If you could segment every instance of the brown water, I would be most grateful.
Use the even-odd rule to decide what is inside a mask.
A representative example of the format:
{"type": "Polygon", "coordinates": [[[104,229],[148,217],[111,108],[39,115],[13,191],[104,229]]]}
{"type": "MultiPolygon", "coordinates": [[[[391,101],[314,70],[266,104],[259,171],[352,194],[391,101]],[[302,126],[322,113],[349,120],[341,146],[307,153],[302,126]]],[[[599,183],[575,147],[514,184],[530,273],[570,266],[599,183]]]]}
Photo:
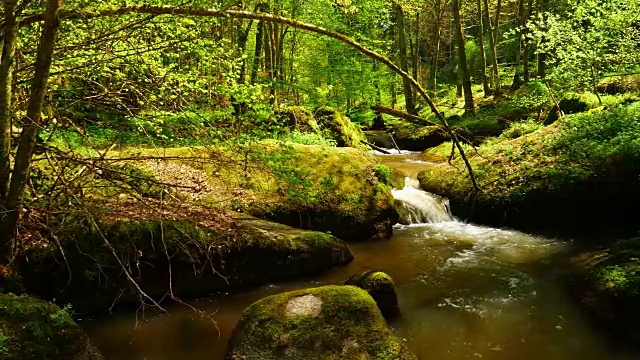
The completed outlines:
{"type": "MultiPolygon", "coordinates": [[[[639,358],[617,351],[596,331],[566,294],[561,280],[563,255],[572,244],[509,231],[471,225],[456,221],[396,227],[391,241],[349,245],[356,259],[347,266],[335,269],[319,277],[269,285],[238,293],[220,294],[189,304],[211,316],[204,317],[185,306],[171,306],[169,315],[145,314],[144,319],[136,320],[135,313],[121,313],[111,317],[81,322],[107,359],[131,360],[198,359],[223,359],[227,340],[243,309],[264,296],[294,289],[340,283],[353,273],[374,269],[388,272],[396,282],[403,318],[392,325],[421,359],[511,359],[526,360],[603,359],[622,360],[639,358]]],[[[419,163],[416,154],[406,154],[401,156],[385,156],[384,161],[411,174],[428,165],[419,163]]]]}

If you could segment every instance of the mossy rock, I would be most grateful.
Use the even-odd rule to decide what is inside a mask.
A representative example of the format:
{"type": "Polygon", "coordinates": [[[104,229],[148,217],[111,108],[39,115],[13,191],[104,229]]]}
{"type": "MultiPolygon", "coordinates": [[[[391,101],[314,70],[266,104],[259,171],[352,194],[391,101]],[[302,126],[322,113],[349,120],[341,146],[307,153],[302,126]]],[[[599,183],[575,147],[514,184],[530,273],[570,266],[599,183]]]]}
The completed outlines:
{"type": "Polygon", "coordinates": [[[175,296],[184,299],[202,296],[236,287],[262,284],[282,279],[314,275],[351,260],[353,256],[345,243],[330,234],[302,230],[238,214],[224,226],[212,230],[187,219],[138,221],[120,220],[100,223],[100,232],[93,229],[89,222],[80,218],[73,222],[75,226],[60,236],[61,249],[57,246],[28,250],[20,262],[27,290],[45,299],[52,299],[61,304],[71,303],[77,311],[98,312],[107,310],[114,304],[136,304],[140,294],[127,282],[122,269],[104,243],[101,233],[110,242],[119,258],[145,293],[155,299],[164,298],[171,290],[175,296]]]}
{"type": "Polygon", "coordinates": [[[637,310],[640,306],[640,251],[640,239],[636,238],[615,243],[604,248],[584,250],[572,257],[571,261],[575,271],[568,283],[570,292],[590,317],[602,328],[606,329],[614,338],[627,340],[637,344],[640,339],[640,331],[637,326],[640,321],[640,314],[637,310]]]}
{"type": "Polygon", "coordinates": [[[305,108],[296,106],[284,107],[276,111],[276,115],[277,117],[286,121],[286,126],[292,129],[302,132],[309,132],[318,133],[320,132],[320,128],[312,112],[305,108]]]}
{"type": "Polygon", "coordinates": [[[236,326],[228,345],[227,360],[248,359],[298,359],[302,360],[339,359],[343,360],[360,359],[400,360],[417,358],[388,327],[375,302],[367,292],[355,286],[327,286],[284,293],[268,297],[253,304],[245,310],[241,319],[236,326]]]}
{"type": "Polygon", "coordinates": [[[375,300],[383,316],[388,320],[396,318],[401,314],[395,287],[393,280],[388,274],[378,271],[369,271],[353,275],[343,284],[348,285],[353,285],[367,291],[371,297],[375,300]]]}
{"type": "MultiPolygon", "coordinates": [[[[266,219],[298,228],[328,232],[346,241],[382,240],[387,239],[392,235],[392,226],[398,222],[398,214],[394,207],[390,184],[394,181],[393,173],[389,174],[373,155],[360,149],[297,145],[291,148],[286,165],[286,171],[281,167],[277,169],[286,175],[275,179],[268,174],[253,177],[253,186],[246,190],[253,196],[247,201],[237,201],[234,205],[238,208],[257,217],[266,219]],[[296,177],[286,177],[293,172],[296,177]]],[[[280,151],[278,155],[283,156],[284,151],[280,151]]]]}
{"type": "Polygon", "coordinates": [[[73,320],[66,309],[62,309],[52,303],[30,297],[11,294],[0,294],[0,358],[6,360],[99,360],[104,359],[84,332],[73,320]]]}
{"type": "Polygon", "coordinates": [[[335,109],[327,107],[323,107],[313,112],[316,120],[322,131],[326,132],[329,137],[336,141],[339,147],[356,147],[367,148],[363,141],[366,141],[366,138],[359,126],[350,121],[350,119],[335,109]]]}
{"type": "Polygon", "coordinates": [[[441,127],[437,126],[420,126],[400,121],[398,121],[393,123],[390,130],[399,148],[405,150],[416,151],[420,151],[437,146],[447,141],[448,137],[441,127]]]}

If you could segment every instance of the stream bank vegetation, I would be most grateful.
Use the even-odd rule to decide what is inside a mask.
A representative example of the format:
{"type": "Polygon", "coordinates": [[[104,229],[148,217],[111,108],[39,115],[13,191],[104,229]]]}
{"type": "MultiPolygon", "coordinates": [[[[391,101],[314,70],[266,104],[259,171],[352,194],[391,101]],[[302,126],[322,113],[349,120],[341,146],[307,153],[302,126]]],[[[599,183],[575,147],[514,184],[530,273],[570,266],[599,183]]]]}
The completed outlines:
{"type": "MultiPolygon", "coordinates": [[[[455,214],[482,222],[537,230],[572,230],[573,225],[607,223],[637,229],[633,208],[640,198],[640,24],[637,19],[640,6],[635,0],[537,0],[429,1],[345,0],[304,2],[293,0],[251,1],[154,1],[125,4],[109,0],[93,6],[74,0],[2,0],[2,54],[0,64],[0,292],[27,293],[90,312],[106,311],[121,302],[162,307],[161,301],[181,299],[292,276],[310,275],[349,261],[352,256],[344,242],[388,238],[397,219],[390,188],[402,186],[397,173],[378,162],[370,151],[371,145],[425,151],[425,159],[443,162],[419,176],[423,188],[451,199],[455,214]],[[364,129],[393,134],[392,143],[379,143],[364,129]]],[[[613,256],[611,261],[589,270],[585,287],[595,284],[634,294],[635,268],[626,258],[613,256]]],[[[598,246],[623,254],[633,241],[616,243],[607,237],[598,246]]],[[[14,349],[15,340],[0,332],[0,354],[14,349]]],[[[2,312],[1,325],[14,321],[2,312]]]]}

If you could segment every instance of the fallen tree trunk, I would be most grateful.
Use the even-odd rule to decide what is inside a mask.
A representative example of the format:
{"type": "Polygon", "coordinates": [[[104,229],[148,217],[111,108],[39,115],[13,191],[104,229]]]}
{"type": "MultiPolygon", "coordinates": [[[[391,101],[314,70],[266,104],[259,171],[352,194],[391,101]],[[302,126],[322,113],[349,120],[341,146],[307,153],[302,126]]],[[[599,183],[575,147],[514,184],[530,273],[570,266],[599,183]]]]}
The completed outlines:
{"type": "Polygon", "coordinates": [[[404,119],[412,123],[419,125],[423,125],[440,126],[440,125],[436,123],[421,117],[407,113],[394,109],[380,105],[371,106],[371,109],[389,115],[404,119]]]}
{"type": "Polygon", "coordinates": [[[374,150],[376,150],[384,154],[389,155],[391,154],[388,150],[366,141],[362,141],[364,144],[370,147],[374,150]]]}

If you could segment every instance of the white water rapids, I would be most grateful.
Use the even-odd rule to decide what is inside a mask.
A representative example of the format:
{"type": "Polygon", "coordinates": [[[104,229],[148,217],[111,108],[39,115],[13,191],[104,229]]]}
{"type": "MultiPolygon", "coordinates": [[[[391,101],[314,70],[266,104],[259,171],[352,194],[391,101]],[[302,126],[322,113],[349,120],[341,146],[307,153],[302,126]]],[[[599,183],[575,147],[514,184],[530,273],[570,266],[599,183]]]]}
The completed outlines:
{"type": "Polygon", "coordinates": [[[396,207],[400,215],[400,223],[404,225],[445,222],[454,220],[450,213],[448,200],[427,192],[421,190],[416,187],[417,181],[406,176],[404,189],[399,190],[394,188],[392,191],[396,207]]]}

